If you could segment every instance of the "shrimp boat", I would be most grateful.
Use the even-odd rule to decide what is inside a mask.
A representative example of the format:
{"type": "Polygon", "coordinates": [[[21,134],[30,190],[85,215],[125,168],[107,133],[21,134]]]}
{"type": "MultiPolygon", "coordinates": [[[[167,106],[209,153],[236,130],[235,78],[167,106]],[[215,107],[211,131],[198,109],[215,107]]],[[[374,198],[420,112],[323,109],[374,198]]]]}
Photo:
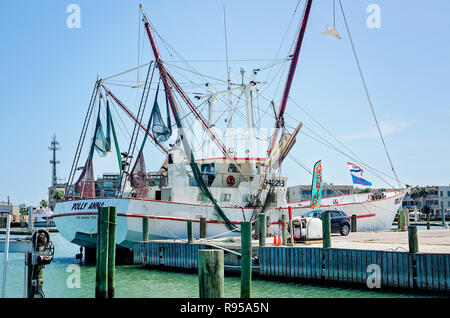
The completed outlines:
{"type": "MultiPolygon", "coordinates": [[[[216,91],[211,83],[205,83],[206,92],[192,97],[174,77],[173,67],[161,57],[155,35],[159,35],[151,24],[142,6],[139,5],[143,23],[154,57],[153,61],[138,67],[147,69],[145,80],[133,85],[140,92],[140,102],[136,113],[126,106],[108,86],[111,77],[96,80],[65,192],[65,199],[56,204],[53,219],[60,233],[69,241],[88,248],[96,248],[97,212],[100,207],[114,206],[118,209],[117,244],[122,247],[130,248],[134,242],[142,240],[143,218],[149,218],[149,239],[181,239],[187,237],[187,220],[194,221],[194,236],[198,238],[200,218],[206,218],[208,226],[208,238],[239,236],[241,222],[255,221],[260,213],[266,213],[270,230],[279,234],[281,218],[291,210],[293,217],[301,216],[312,209],[309,202],[298,202],[288,203],[286,199],[288,177],[281,174],[281,166],[291,150],[302,127],[299,121],[293,129],[288,129],[284,117],[313,1],[307,0],[305,4],[292,52],[284,61],[289,68],[279,108],[272,102],[269,106],[273,108],[272,130],[263,137],[258,123],[254,118],[254,99],[260,92],[258,88],[268,83],[257,81],[255,71],[248,77],[245,68],[241,68],[242,83],[232,83],[228,66],[228,78],[224,83],[226,90],[216,91]],[[94,178],[93,161],[96,154],[100,159],[109,155],[117,158],[118,172],[115,185],[107,195],[100,189],[94,178]],[[117,135],[118,120],[112,114],[112,106],[116,107],[132,121],[133,130],[128,139],[127,151],[121,152],[117,135]],[[147,173],[144,155],[147,144],[153,145],[151,157],[153,161],[154,153],[162,153],[162,166],[157,172],[147,173]],[[218,100],[225,105],[224,114],[228,114],[225,133],[221,136],[215,128],[218,100]],[[241,103],[245,112],[245,130],[237,133],[231,127],[234,113],[239,112],[236,103],[241,103]],[[94,135],[89,146],[85,165],[77,168],[88,130],[94,126],[94,135]],[[149,120],[146,126],[142,123],[150,91],[156,92],[149,120]],[[239,135],[247,141],[243,148],[243,155],[233,143],[239,135]],[[166,123],[159,107],[159,96],[166,104],[166,123]],[[258,144],[261,140],[266,141],[263,156],[257,153],[258,144]],[[206,141],[194,150],[195,141],[201,134],[206,141]],[[106,113],[106,138],[101,122],[106,113]],[[193,126],[199,126],[201,133],[195,133],[193,126]],[[93,114],[97,114],[97,120],[91,120],[93,114]]],[[[359,230],[389,230],[407,189],[394,189],[377,194],[363,193],[324,198],[320,206],[344,211],[349,215],[357,214],[359,230]]]]}

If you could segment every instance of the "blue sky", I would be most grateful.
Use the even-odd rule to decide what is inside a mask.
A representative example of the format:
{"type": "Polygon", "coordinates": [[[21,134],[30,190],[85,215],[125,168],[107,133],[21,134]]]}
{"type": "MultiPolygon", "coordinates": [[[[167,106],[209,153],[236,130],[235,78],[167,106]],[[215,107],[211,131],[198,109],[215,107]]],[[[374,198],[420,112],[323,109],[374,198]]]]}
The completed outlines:
{"type": "MultiPolygon", "coordinates": [[[[93,84],[97,76],[104,77],[136,66],[137,60],[139,1],[100,0],[58,1],[51,0],[29,1],[0,1],[1,48],[0,53],[1,86],[0,167],[0,202],[10,195],[14,204],[26,202],[35,204],[46,197],[51,178],[49,142],[55,132],[63,148],[58,153],[58,176],[64,179],[68,176],[93,84]],[[74,3],[81,7],[81,29],[70,29],[66,26],[67,6],[74,3]]],[[[444,0],[424,1],[388,0],[355,1],[342,0],[369,89],[394,165],[401,180],[412,185],[450,184],[450,91],[449,87],[450,61],[449,21],[450,2],[444,0]],[[371,4],[378,4],[381,9],[381,28],[368,29],[366,8],[371,4]]],[[[390,168],[367,103],[340,12],[336,16],[336,25],[343,38],[339,40],[321,34],[327,24],[332,24],[332,0],[318,0],[313,6],[292,91],[292,98],[361,158],[373,167],[389,173],[390,168]]],[[[148,1],[142,1],[153,24],[166,40],[186,59],[224,59],[223,4],[226,4],[230,59],[274,59],[298,0],[268,1],[209,0],[173,1],[148,1]]],[[[351,178],[346,166],[347,158],[313,141],[301,134],[292,152],[302,163],[312,168],[316,160],[323,159],[325,180],[337,184],[351,184],[351,178]]],[[[290,160],[284,167],[282,172],[290,177],[289,185],[310,183],[310,176],[290,160]]],[[[287,112],[321,135],[331,140],[301,109],[290,102],[287,112]]],[[[225,63],[196,65],[202,72],[225,78],[225,63]]],[[[287,40],[280,53],[286,55],[300,18],[298,13],[287,34],[287,40]]],[[[243,64],[249,69],[262,63],[238,61],[230,64],[236,73],[243,64]]],[[[153,168],[158,168],[161,157],[149,155],[146,163],[153,168]]],[[[370,173],[365,176],[379,187],[388,186],[370,173]]],[[[150,60],[149,46],[144,37],[143,59],[150,60]]]]}

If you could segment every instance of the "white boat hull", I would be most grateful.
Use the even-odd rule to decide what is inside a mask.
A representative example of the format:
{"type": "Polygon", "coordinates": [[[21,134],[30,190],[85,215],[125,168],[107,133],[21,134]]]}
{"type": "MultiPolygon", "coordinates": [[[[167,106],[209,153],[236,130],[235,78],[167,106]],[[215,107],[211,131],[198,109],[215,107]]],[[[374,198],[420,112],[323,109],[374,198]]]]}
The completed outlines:
{"type": "MultiPolygon", "coordinates": [[[[116,206],[118,215],[117,238],[118,245],[131,248],[134,241],[142,241],[142,217],[150,217],[149,227],[150,239],[183,239],[187,237],[187,231],[186,220],[193,220],[193,227],[194,237],[199,237],[199,217],[206,217],[208,224],[208,237],[219,237],[240,236],[239,232],[230,232],[223,222],[218,221],[212,206],[172,202],[130,199],[104,199],[98,198],[59,202],[55,208],[53,219],[59,231],[67,240],[79,245],[89,247],[96,247],[97,219],[97,210],[99,206],[116,206]]],[[[370,201],[367,194],[348,195],[322,199],[321,209],[335,209],[344,211],[349,215],[357,214],[359,231],[377,231],[390,229],[396,213],[401,206],[405,192],[386,192],[386,198],[370,201]]],[[[223,207],[223,210],[231,221],[239,226],[240,222],[251,220],[254,208],[223,207]]],[[[282,214],[288,214],[288,207],[269,209],[268,213],[273,231],[278,234],[281,230],[279,223],[282,214]]],[[[307,202],[295,202],[289,204],[292,208],[293,217],[305,215],[310,209],[307,202]]]]}

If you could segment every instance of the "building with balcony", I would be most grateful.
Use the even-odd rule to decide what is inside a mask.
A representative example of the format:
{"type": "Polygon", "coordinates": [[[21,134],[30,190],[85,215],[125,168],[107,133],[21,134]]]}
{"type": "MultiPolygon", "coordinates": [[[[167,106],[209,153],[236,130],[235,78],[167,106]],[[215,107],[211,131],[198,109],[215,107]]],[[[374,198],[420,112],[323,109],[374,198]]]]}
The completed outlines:
{"type": "Polygon", "coordinates": [[[429,209],[430,213],[432,217],[437,219],[442,217],[442,210],[448,217],[450,214],[450,185],[448,186],[431,186],[419,187],[418,189],[422,188],[426,189],[426,196],[413,197],[410,193],[406,195],[403,201],[403,208],[408,209],[411,213],[416,207],[419,212],[424,212],[426,205],[429,209]]]}

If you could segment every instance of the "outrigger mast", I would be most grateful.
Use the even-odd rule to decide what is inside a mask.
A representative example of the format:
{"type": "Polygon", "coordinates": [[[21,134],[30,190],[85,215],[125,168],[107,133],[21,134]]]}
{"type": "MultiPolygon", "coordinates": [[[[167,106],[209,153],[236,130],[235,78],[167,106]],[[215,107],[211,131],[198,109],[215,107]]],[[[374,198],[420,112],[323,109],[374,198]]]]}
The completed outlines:
{"type": "Polygon", "coordinates": [[[197,110],[193,103],[179,85],[169,72],[167,71],[160,58],[159,52],[153,37],[148,18],[142,5],[140,3],[139,7],[142,12],[143,16],[143,20],[145,24],[145,28],[154,54],[156,63],[157,63],[161,78],[166,89],[166,92],[170,106],[175,117],[177,117],[179,111],[174,98],[172,89],[174,89],[179,93],[181,97],[195,116],[195,117],[199,119],[202,125],[219,148],[221,151],[227,158],[232,159],[225,146],[222,142],[210,128],[209,124],[197,110]]]}
{"type": "Polygon", "coordinates": [[[182,117],[179,111],[177,104],[173,95],[173,87],[177,91],[193,113],[200,121],[215,142],[226,157],[232,159],[224,145],[212,131],[206,121],[198,111],[192,102],[183,91],[176,81],[166,69],[161,60],[150,27],[149,21],[142,5],[140,3],[139,7],[142,12],[146,30],[150,41],[161,79],[164,85],[168,101],[174,116],[186,157],[194,175],[194,177],[200,190],[212,203],[219,218],[222,219],[229,230],[236,230],[236,225],[231,222],[225,214],[207,187],[195,160],[194,154],[182,123],[182,117]]]}
{"type": "Polygon", "coordinates": [[[313,0],[307,0],[307,1],[303,15],[302,21],[292,58],[290,67],[281,102],[278,114],[276,120],[275,125],[275,129],[270,146],[268,152],[269,157],[273,149],[278,136],[279,130],[283,125],[283,119],[293,79],[297,66],[304,35],[309,17],[311,7],[313,0]]]}

